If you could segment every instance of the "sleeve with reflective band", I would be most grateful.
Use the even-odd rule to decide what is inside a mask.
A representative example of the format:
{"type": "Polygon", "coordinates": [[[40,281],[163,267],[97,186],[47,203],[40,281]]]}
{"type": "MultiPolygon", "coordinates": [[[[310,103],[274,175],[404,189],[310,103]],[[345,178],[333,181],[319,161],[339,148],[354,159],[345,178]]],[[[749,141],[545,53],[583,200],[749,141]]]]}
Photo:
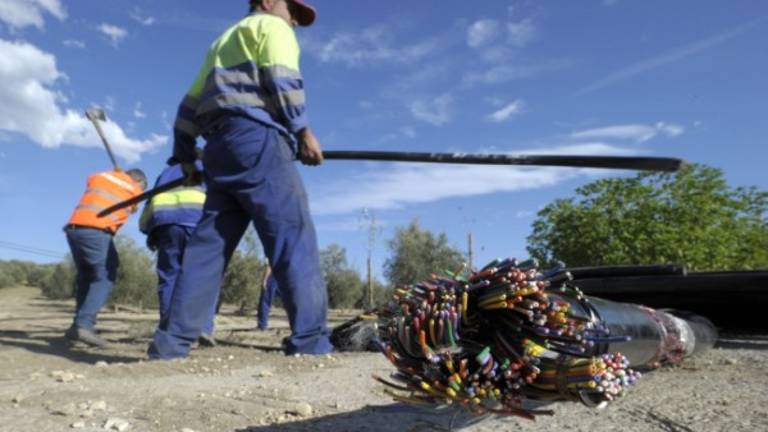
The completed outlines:
{"type": "Polygon", "coordinates": [[[304,82],[299,70],[300,50],[294,31],[282,18],[263,14],[254,14],[245,18],[224,32],[212,45],[197,78],[180,106],[175,126],[176,145],[174,154],[181,160],[187,161],[197,134],[205,129],[208,123],[226,112],[248,117],[277,129],[293,143],[293,134],[308,126],[305,110],[304,82]]]}
{"type": "Polygon", "coordinates": [[[178,161],[185,162],[190,162],[195,160],[197,156],[195,151],[196,143],[196,139],[199,134],[199,128],[196,122],[196,112],[198,100],[194,97],[186,96],[179,106],[174,126],[174,145],[173,154],[178,161]]]}
{"type": "MultiPolygon", "coordinates": [[[[187,187],[182,186],[154,196],[144,207],[139,223],[140,230],[146,234],[150,234],[156,227],[170,224],[195,227],[202,216],[202,210],[205,199],[205,188],[201,186],[187,187]]],[[[155,187],[168,183],[182,177],[183,173],[179,164],[166,168],[158,178],[155,187]]],[[[202,170],[202,164],[198,161],[198,169],[202,170]]]]}
{"type": "Polygon", "coordinates": [[[103,217],[96,216],[99,212],[113,205],[131,198],[143,192],[140,185],[123,172],[111,171],[92,175],[88,178],[86,191],[79,202],[68,222],[70,224],[90,227],[107,230],[114,233],[125,223],[129,216],[129,209],[122,209],[103,217]]]}
{"type": "Polygon", "coordinates": [[[305,96],[303,79],[299,70],[300,49],[293,29],[282,20],[276,20],[263,35],[263,41],[259,48],[257,55],[260,75],[263,81],[263,85],[274,100],[275,105],[286,126],[291,133],[295,133],[302,129],[306,128],[308,124],[305,111],[305,96]]]}

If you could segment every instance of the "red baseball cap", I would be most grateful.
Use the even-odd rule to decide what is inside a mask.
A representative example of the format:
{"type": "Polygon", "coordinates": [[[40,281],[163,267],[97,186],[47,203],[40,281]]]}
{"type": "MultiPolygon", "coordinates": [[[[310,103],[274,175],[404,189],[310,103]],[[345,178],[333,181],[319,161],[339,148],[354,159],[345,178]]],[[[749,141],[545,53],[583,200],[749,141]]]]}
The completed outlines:
{"type": "Polygon", "coordinates": [[[312,6],[306,3],[302,0],[288,0],[296,6],[296,10],[297,16],[295,17],[297,22],[300,26],[307,27],[311,25],[315,21],[316,15],[316,9],[312,6]]]}

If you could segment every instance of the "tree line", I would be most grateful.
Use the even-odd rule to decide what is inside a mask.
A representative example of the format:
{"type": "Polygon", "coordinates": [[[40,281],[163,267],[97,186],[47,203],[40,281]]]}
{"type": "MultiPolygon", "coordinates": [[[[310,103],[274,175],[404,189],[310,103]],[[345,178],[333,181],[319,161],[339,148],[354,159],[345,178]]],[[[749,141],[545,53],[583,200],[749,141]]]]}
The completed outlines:
{"type": "MultiPolygon", "coordinates": [[[[754,188],[732,188],[728,186],[721,170],[693,163],[676,173],[641,173],[633,177],[602,179],[577,188],[573,197],[556,200],[539,211],[528,240],[528,252],[547,266],[561,260],[571,266],[653,264],[683,264],[693,271],[768,269],[768,193],[754,188]]],[[[432,273],[461,272],[466,264],[466,255],[450,243],[445,233],[434,233],[422,228],[415,219],[409,225],[397,228],[388,243],[390,254],[384,264],[385,283],[374,281],[374,303],[379,304],[390,298],[393,288],[427,279],[432,273]]],[[[153,256],[128,237],[118,236],[116,242],[120,257],[120,266],[111,302],[153,308],[157,303],[153,256]]],[[[222,284],[221,302],[236,305],[244,312],[256,306],[267,265],[254,232],[249,232],[232,258],[222,284]]],[[[36,286],[49,298],[70,298],[73,294],[75,272],[72,260],[68,258],[58,264],[40,264],[16,260],[0,261],[0,288],[14,286],[36,286]]],[[[367,284],[362,274],[348,263],[345,248],[333,243],[320,252],[321,266],[328,290],[331,308],[368,308],[367,284]]]]}
{"type": "MultiPolygon", "coordinates": [[[[392,286],[403,285],[406,281],[425,279],[434,271],[450,270],[455,271],[463,265],[465,256],[450,244],[445,234],[436,235],[423,229],[415,219],[408,227],[398,228],[390,244],[393,254],[385,263],[387,284],[374,279],[373,293],[374,303],[379,304],[389,299],[392,286]]],[[[138,245],[129,237],[117,236],[115,244],[121,259],[110,302],[114,304],[128,304],[140,307],[157,307],[156,289],[157,279],[154,270],[153,256],[144,248],[138,245]]],[[[264,275],[268,267],[255,233],[251,231],[245,237],[231,259],[223,279],[220,298],[223,303],[236,305],[242,313],[257,306],[264,275]]],[[[39,264],[18,260],[0,261],[0,287],[27,286],[39,287],[47,298],[64,299],[73,297],[76,272],[71,257],[67,256],[62,262],[51,264],[39,264]]],[[[348,263],[346,250],[338,244],[332,244],[320,251],[321,268],[328,290],[330,308],[369,308],[366,277],[348,263]]]]}

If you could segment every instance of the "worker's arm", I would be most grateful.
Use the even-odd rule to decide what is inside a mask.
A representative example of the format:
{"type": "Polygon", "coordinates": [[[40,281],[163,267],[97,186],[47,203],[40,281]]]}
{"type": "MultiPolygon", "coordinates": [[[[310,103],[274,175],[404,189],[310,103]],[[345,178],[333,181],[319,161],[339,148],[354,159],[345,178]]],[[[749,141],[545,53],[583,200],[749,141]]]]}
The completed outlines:
{"type": "Polygon", "coordinates": [[[269,24],[262,27],[256,54],[259,68],[259,76],[261,84],[270,94],[274,95],[274,114],[287,130],[296,137],[299,143],[305,142],[310,151],[314,155],[312,159],[316,164],[322,161],[322,156],[318,160],[316,153],[320,153],[319,144],[314,136],[308,128],[309,124],[306,114],[306,104],[303,78],[299,69],[299,62],[300,50],[294,31],[283,19],[270,20],[269,24]]]}
{"type": "Polygon", "coordinates": [[[198,157],[198,151],[196,147],[196,142],[197,138],[200,134],[200,127],[197,123],[197,111],[205,81],[210,69],[212,58],[210,53],[198,73],[196,78],[191,87],[179,105],[174,125],[174,141],[173,156],[181,163],[190,163],[195,161],[198,157]]]}
{"type": "Polygon", "coordinates": [[[193,163],[197,157],[196,150],[196,139],[199,133],[199,129],[195,122],[195,109],[197,102],[197,98],[187,95],[182,101],[179,106],[176,119],[174,126],[174,141],[173,156],[182,163],[193,163]]]}

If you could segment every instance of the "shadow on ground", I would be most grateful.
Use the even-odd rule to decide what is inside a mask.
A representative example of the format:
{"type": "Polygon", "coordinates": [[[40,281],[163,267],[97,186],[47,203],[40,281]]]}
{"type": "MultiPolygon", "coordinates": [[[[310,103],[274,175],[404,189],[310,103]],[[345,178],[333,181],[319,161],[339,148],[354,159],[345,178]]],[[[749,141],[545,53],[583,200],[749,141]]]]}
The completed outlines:
{"type": "Polygon", "coordinates": [[[63,330],[61,336],[51,336],[51,334],[61,330],[48,328],[43,330],[27,331],[20,331],[10,330],[0,331],[0,346],[20,348],[38,354],[61,357],[76,362],[95,364],[100,361],[111,363],[118,362],[128,363],[139,362],[140,358],[117,355],[113,355],[93,349],[80,349],[69,342],[63,335],[63,330]]]}
{"type": "Polygon", "coordinates": [[[368,406],[355,411],[335,414],[298,421],[285,423],[260,426],[252,426],[235,430],[235,432],[287,432],[302,431],[325,432],[356,431],[406,432],[449,431],[458,431],[488,419],[484,417],[474,417],[462,411],[458,412],[450,410],[437,411],[431,410],[421,410],[402,404],[392,404],[384,406],[368,406]]]}

